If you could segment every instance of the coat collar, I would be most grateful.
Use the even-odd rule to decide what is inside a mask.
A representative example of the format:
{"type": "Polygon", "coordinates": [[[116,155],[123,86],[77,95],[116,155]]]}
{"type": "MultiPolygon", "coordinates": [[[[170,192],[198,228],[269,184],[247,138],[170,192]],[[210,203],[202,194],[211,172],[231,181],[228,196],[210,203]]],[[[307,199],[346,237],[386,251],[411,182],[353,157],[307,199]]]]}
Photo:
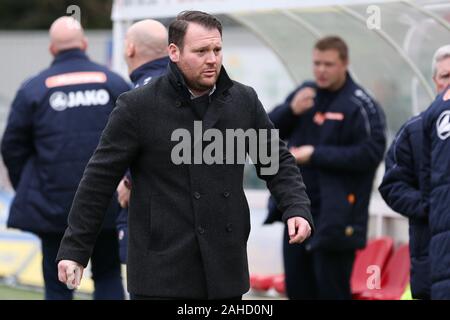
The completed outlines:
{"type": "MultiPolygon", "coordinates": [[[[167,72],[170,82],[184,100],[190,100],[191,94],[186,83],[183,75],[181,71],[176,64],[170,61],[168,67],[168,72],[167,72]]],[[[212,99],[224,94],[225,92],[233,86],[233,82],[229,77],[224,67],[222,65],[219,75],[218,79],[216,83],[216,88],[214,92],[211,96],[212,99]]]]}
{"type": "Polygon", "coordinates": [[[166,70],[163,68],[167,67],[167,66],[169,62],[169,58],[167,56],[154,60],[150,61],[140,66],[133,71],[129,76],[131,80],[134,84],[138,83],[141,79],[141,78],[151,76],[157,76],[161,74],[161,70],[166,70]]]}
{"type": "MultiPolygon", "coordinates": [[[[202,120],[203,122],[203,129],[207,130],[213,127],[217,123],[220,118],[224,108],[223,108],[231,99],[231,95],[227,92],[233,85],[233,81],[230,79],[223,66],[222,67],[216,84],[216,88],[214,92],[210,97],[210,104],[202,120]]],[[[185,105],[191,106],[191,94],[189,91],[184,78],[180,70],[174,62],[169,62],[167,75],[171,84],[178,93],[181,100],[177,101],[177,106],[179,107],[185,105]]]]}
{"type": "MultiPolygon", "coordinates": [[[[327,109],[333,108],[337,105],[343,105],[342,99],[346,99],[351,96],[351,92],[355,87],[355,83],[352,78],[348,71],[347,73],[345,81],[342,87],[335,91],[331,91],[326,89],[320,89],[314,82],[314,86],[317,91],[317,94],[315,99],[316,105],[324,107],[327,109]]],[[[324,111],[323,109],[318,111],[324,111]]]]}
{"type": "Polygon", "coordinates": [[[70,49],[62,51],[59,52],[55,57],[52,63],[52,65],[69,60],[75,59],[88,60],[90,60],[89,59],[85,52],[80,49],[76,48],[72,49],[70,49]]]}
{"type": "Polygon", "coordinates": [[[338,95],[342,92],[347,91],[352,88],[353,88],[355,84],[349,72],[347,70],[346,74],[346,78],[344,84],[339,89],[335,91],[331,91],[326,89],[320,89],[315,83],[314,85],[319,93],[327,95],[338,95]]]}

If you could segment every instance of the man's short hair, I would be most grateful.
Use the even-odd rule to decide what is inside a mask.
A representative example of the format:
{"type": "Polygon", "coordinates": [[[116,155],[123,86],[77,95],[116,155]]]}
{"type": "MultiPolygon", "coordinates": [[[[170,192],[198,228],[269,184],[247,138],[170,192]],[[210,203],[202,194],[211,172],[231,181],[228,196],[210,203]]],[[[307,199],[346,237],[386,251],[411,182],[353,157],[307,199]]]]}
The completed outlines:
{"type": "Polygon", "coordinates": [[[439,48],[438,48],[433,57],[432,64],[432,77],[435,78],[437,74],[437,63],[447,58],[450,58],[450,45],[445,45],[439,48]]]}
{"type": "Polygon", "coordinates": [[[348,49],[347,45],[344,40],[337,36],[328,36],[318,40],[315,45],[314,48],[320,51],[332,50],[336,50],[338,53],[341,60],[345,62],[348,61],[348,49]]]}
{"type": "Polygon", "coordinates": [[[176,18],[169,26],[169,44],[173,43],[182,49],[184,44],[184,39],[189,23],[195,23],[200,25],[208,29],[217,29],[222,37],[222,25],[220,21],[214,16],[204,12],[198,11],[182,11],[176,18]]]}

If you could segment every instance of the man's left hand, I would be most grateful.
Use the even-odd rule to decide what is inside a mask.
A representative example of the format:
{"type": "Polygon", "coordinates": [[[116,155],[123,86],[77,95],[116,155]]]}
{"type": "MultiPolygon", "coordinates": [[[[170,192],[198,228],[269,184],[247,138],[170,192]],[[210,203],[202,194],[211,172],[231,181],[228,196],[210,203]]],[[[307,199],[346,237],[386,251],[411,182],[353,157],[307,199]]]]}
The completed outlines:
{"type": "Polygon", "coordinates": [[[298,217],[293,217],[287,220],[288,231],[289,235],[289,244],[300,243],[301,243],[308,238],[311,234],[311,228],[308,221],[306,219],[296,216],[298,217]]]}

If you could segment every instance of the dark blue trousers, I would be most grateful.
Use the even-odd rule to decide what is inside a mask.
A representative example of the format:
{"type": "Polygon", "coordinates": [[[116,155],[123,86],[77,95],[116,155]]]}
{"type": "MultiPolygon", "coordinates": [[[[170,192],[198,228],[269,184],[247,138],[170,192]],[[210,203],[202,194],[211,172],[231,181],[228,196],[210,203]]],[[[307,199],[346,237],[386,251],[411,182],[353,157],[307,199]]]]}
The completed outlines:
{"type": "MultiPolygon", "coordinates": [[[[124,291],[121,274],[121,266],[119,258],[118,240],[116,230],[102,230],[98,237],[91,258],[91,266],[92,278],[94,282],[94,294],[93,298],[96,300],[124,300],[124,291]]],[[[69,290],[66,286],[58,280],[58,274],[56,258],[59,247],[63,234],[40,234],[42,246],[43,261],[42,263],[45,286],[45,300],[71,300],[73,297],[73,290],[69,290]]]]}
{"type": "Polygon", "coordinates": [[[355,251],[336,251],[318,250],[308,251],[305,244],[295,245],[288,244],[288,237],[287,228],[285,228],[283,245],[284,267],[285,270],[286,292],[290,299],[315,300],[315,299],[326,300],[340,300],[351,299],[350,279],[355,257],[355,251]]]}

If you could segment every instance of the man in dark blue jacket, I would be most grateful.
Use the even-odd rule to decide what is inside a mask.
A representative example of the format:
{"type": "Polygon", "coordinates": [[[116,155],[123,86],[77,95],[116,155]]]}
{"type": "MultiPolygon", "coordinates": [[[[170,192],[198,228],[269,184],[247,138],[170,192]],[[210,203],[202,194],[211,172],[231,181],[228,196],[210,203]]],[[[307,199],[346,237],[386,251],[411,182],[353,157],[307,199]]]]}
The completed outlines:
{"type": "MultiPolygon", "coordinates": [[[[306,82],[289,95],[284,103],[274,109],[269,116],[279,130],[281,138],[288,140],[288,144],[299,165],[307,187],[307,193],[311,200],[312,213],[316,224],[316,231],[313,237],[298,246],[284,246],[284,260],[287,296],[292,299],[351,299],[350,278],[356,250],[365,246],[368,220],[368,208],[375,171],[383,157],[385,146],[385,124],[383,111],[373,99],[359,86],[353,80],[347,71],[348,61],[348,50],[344,41],[337,37],[325,37],[316,43],[313,54],[315,82],[306,82]]],[[[279,220],[279,212],[273,199],[270,199],[267,223],[279,220]]]]}
{"type": "Polygon", "coordinates": [[[428,218],[423,206],[421,189],[422,185],[419,173],[420,169],[422,154],[422,113],[412,118],[401,127],[388,151],[385,161],[386,170],[381,184],[379,190],[383,198],[390,207],[395,211],[405,216],[409,219],[409,229],[411,265],[410,284],[413,298],[420,299],[429,299],[430,294],[428,250],[429,243],[428,218]]]}
{"type": "Polygon", "coordinates": [[[449,164],[450,144],[448,139],[450,136],[450,86],[444,92],[440,94],[427,110],[423,114],[423,155],[421,172],[423,175],[423,196],[425,203],[425,210],[428,214],[428,218],[430,234],[429,259],[430,259],[431,287],[430,291],[431,299],[450,299],[450,216],[448,212],[450,204],[449,187],[450,189],[450,168],[449,164]]]}
{"type": "MultiPolygon", "coordinates": [[[[379,191],[388,205],[394,210],[405,216],[409,219],[409,242],[411,261],[411,269],[410,278],[412,297],[418,299],[430,299],[430,285],[431,287],[429,252],[430,235],[428,223],[428,214],[425,209],[422,196],[423,178],[420,173],[422,155],[423,125],[422,120],[423,114],[413,117],[404,124],[397,134],[387,154],[386,161],[386,170],[379,191]]],[[[438,93],[442,92],[450,83],[450,45],[438,49],[433,57],[432,69],[433,79],[438,93]]]]}
{"type": "MultiPolygon", "coordinates": [[[[168,66],[169,60],[167,53],[168,38],[167,29],[159,21],[148,19],[134,23],[128,30],[125,39],[125,58],[128,68],[130,78],[133,83],[135,88],[145,85],[153,78],[163,75],[166,71],[168,66]]],[[[131,186],[131,176],[128,171],[127,174],[120,183],[117,189],[119,201],[122,209],[117,220],[117,225],[120,248],[120,258],[122,263],[126,264],[128,233],[128,204],[130,196],[131,186]]]]}
{"type": "MultiPolygon", "coordinates": [[[[421,170],[423,185],[423,198],[425,205],[425,211],[428,215],[430,238],[429,252],[431,285],[430,293],[432,299],[450,299],[450,219],[448,212],[450,200],[448,192],[450,185],[449,157],[450,151],[450,146],[448,138],[450,134],[450,87],[447,87],[423,114],[423,156],[421,170]]],[[[442,49],[443,55],[439,60],[443,71],[435,75],[439,80],[450,79],[450,48],[447,46],[442,49]]]]}
{"type": "MultiPolygon", "coordinates": [[[[104,67],[89,60],[85,53],[87,42],[81,26],[75,19],[68,17],[61,17],[54,22],[50,29],[50,52],[55,57],[50,67],[25,82],[19,90],[12,105],[5,133],[2,140],[1,151],[12,184],[16,192],[11,208],[8,220],[8,227],[29,231],[39,236],[42,242],[43,266],[46,299],[71,299],[74,292],[58,281],[57,265],[55,261],[60,242],[67,225],[67,219],[74,196],[86,165],[97,145],[102,131],[115,104],[116,98],[125,91],[129,90],[129,86],[121,77],[104,67]]],[[[92,254],[91,269],[95,286],[94,299],[124,299],[115,221],[120,208],[115,197],[111,201],[103,229],[99,234],[97,243],[92,254]]]]}

